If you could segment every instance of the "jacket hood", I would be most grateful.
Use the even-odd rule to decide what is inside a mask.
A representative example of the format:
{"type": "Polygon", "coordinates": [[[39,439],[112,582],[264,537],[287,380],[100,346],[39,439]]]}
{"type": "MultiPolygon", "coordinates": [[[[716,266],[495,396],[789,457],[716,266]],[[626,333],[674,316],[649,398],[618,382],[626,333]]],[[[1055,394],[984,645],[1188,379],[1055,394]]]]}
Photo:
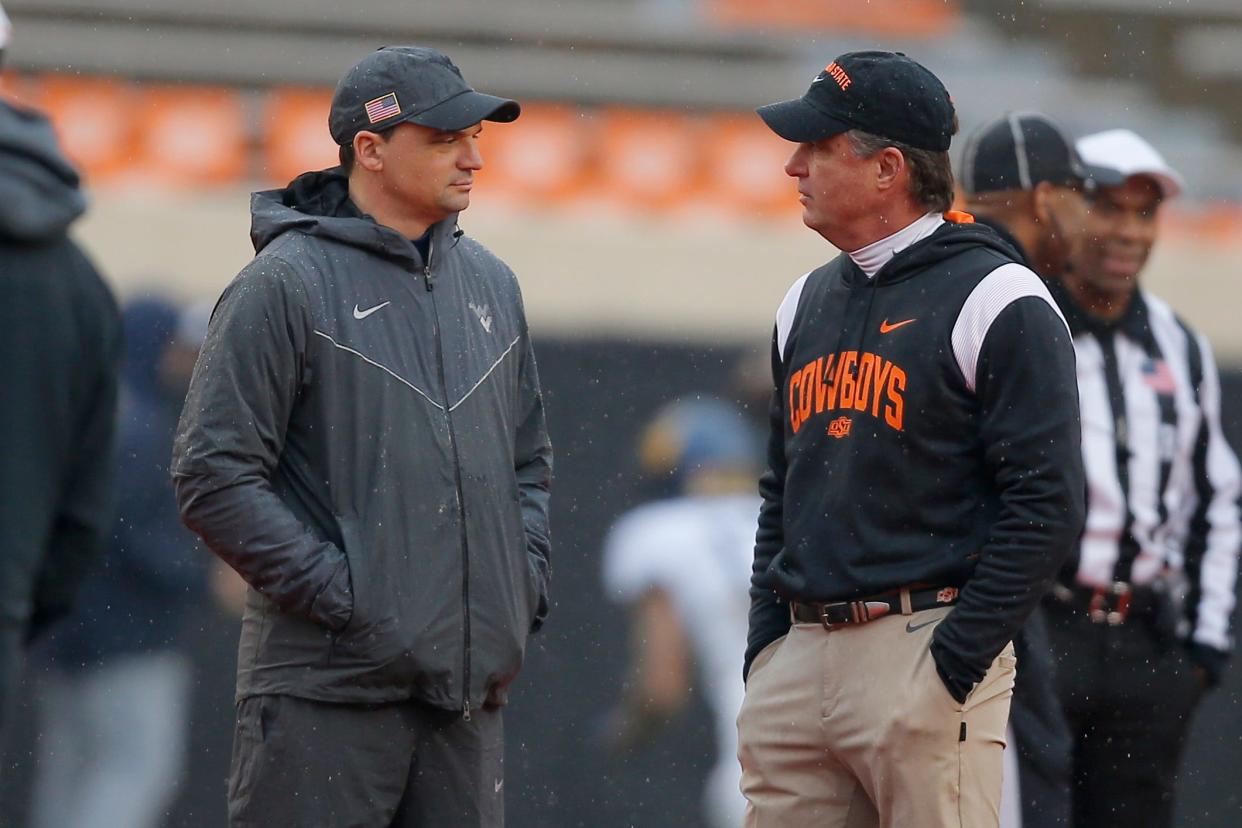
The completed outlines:
{"type": "Polygon", "coordinates": [[[41,114],[0,101],[0,235],[25,242],[41,242],[60,236],[86,209],[86,200],[81,191],[78,173],[61,152],[50,122],[41,114]]]}
{"type": "MultiPolygon", "coordinates": [[[[314,236],[333,240],[411,265],[421,265],[422,260],[412,242],[394,229],[378,224],[369,216],[361,212],[349,198],[348,179],[340,166],[302,174],[284,188],[252,193],[251,204],[252,221],[251,238],[257,254],[285,232],[294,230],[314,236]]],[[[455,215],[433,226],[433,241],[438,242],[441,237],[456,230],[455,215]]]]}
{"type": "MultiPolygon", "coordinates": [[[[993,249],[1008,259],[1022,260],[1017,251],[1003,241],[992,228],[973,222],[947,221],[929,236],[900,251],[876,274],[875,284],[879,286],[898,283],[914,276],[932,266],[955,256],[971,248],[984,247],[993,249]]],[[[862,287],[869,284],[867,277],[846,255],[845,282],[851,287],[862,287]]]]}

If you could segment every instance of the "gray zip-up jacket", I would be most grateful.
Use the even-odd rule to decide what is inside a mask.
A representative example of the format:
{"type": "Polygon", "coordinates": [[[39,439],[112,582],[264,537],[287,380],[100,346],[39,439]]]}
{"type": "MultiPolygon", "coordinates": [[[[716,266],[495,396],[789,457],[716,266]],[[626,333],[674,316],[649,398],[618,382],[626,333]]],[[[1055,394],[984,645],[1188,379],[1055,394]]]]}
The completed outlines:
{"type": "Polygon", "coordinates": [[[284,190],[256,193],[252,200],[254,259],[223,292],[194,374],[174,445],[173,477],[184,521],[251,585],[239,646],[238,697],[272,693],[336,702],[376,702],[412,699],[467,712],[483,703],[500,703],[522,663],[525,641],[547,612],[551,455],[538,379],[518,284],[509,267],[447,220],[433,227],[428,262],[409,240],[356,211],[340,169],[303,175],[284,190]]]}

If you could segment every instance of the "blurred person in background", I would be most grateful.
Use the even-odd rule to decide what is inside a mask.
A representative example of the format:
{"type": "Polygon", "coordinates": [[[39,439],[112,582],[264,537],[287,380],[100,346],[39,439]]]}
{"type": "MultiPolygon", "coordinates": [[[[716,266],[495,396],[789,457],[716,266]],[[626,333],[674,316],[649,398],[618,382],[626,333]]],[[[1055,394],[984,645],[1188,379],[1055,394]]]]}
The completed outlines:
{"type": "MultiPolygon", "coordinates": [[[[983,125],[970,136],[963,150],[959,181],[966,199],[965,206],[978,223],[994,229],[1015,251],[1017,259],[1048,281],[1063,276],[1072,254],[1081,244],[1083,223],[1088,206],[1085,194],[1099,184],[1119,184],[1123,178],[1112,170],[1084,166],[1064,130],[1046,115],[1032,112],[1010,112],[983,125]]],[[[1054,682],[1055,667],[1043,613],[1037,607],[1015,640],[1018,667],[1010,715],[1011,740],[1006,751],[1001,828],[1040,828],[1070,825],[1072,739],[1060,707],[1054,682]]]]}
{"type": "Polygon", "coordinates": [[[182,312],[163,298],[145,297],[128,302],[123,309],[125,349],[120,402],[117,520],[100,569],[84,583],[74,615],[49,639],[46,655],[50,665],[43,698],[32,822],[33,828],[155,828],[163,823],[185,767],[193,657],[181,648],[182,632],[206,590],[209,557],[181,522],[168,478],[169,457],[177,420],[210,313],[210,305],[196,305],[182,312]]]}
{"type": "Polygon", "coordinates": [[[759,499],[754,487],[761,456],[758,438],[735,407],[713,398],[686,398],[663,407],[644,430],[638,447],[641,464],[646,473],[671,479],[678,495],[641,505],[621,516],[610,530],[604,545],[604,585],[609,596],[629,608],[631,653],[625,696],[611,719],[616,748],[637,744],[684,707],[692,690],[691,663],[697,665],[697,682],[715,719],[717,759],[704,791],[703,805],[710,826],[739,826],[746,803],[739,790],[736,719],[743,697],[742,652],[737,643],[745,637],[749,605],[748,588],[759,499]]]}
{"type": "Polygon", "coordinates": [[[1238,463],[1222,432],[1219,378],[1210,346],[1163,301],[1140,288],[1140,276],[1157,239],[1161,206],[1183,190],[1182,178],[1145,139],[1121,128],[1083,137],[1076,145],[1085,163],[1115,170],[1122,182],[1095,189],[1083,225],[1087,238],[1052,289],[1071,326],[1076,351],[1089,508],[1085,533],[1045,605],[1058,666],[1056,683],[1074,737],[1074,824],[1081,827],[1171,826],[1177,771],[1190,722],[1204,690],[1217,684],[1230,650],[1239,546],[1242,541],[1238,502],[1242,486],[1238,463]]]}
{"type": "Polygon", "coordinates": [[[327,125],[340,150],[341,167],[299,175],[287,188],[256,194],[251,201],[256,257],[225,290],[211,321],[175,441],[173,477],[184,521],[250,584],[239,645],[236,730],[228,798],[234,828],[321,826],[500,826],[504,823],[503,705],[522,664],[527,641],[546,616],[550,545],[548,518],[552,459],[536,365],[517,280],[508,266],[457,227],[483,160],[477,142],[484,121],[515,121],[519,104],[472,90],[448,57],[432,49],[404,46],[373,51],[345,73],[333,96],[327,125]]]}
{"type": "MultiPolygon", "coordinates": [[[[52,127],[44,115],[0,99],[0,372],[6,386],[0,408],[0,732],[2,736],[25,647],[71,611],[77,588],[102,553],[112,518],[116,400],[122,328],[114,299],[95,268],[67,233],[87,207],[76,170],[62,155],[52,127]]],[[[9,38],[9,22],[0,8],[0,62],[9,38]]]]}

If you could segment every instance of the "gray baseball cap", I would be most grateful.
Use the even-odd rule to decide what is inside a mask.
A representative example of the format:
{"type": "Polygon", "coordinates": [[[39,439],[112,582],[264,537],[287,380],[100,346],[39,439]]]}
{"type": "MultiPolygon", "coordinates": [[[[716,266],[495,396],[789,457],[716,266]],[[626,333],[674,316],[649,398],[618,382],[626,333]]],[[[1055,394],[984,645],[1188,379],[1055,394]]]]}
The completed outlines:
{"type": "Polygon", "coordinates": [[[364,130],[379,131],[407,122],[447,131],[458,131],[483,121],[512,122],[520,115],[520,105],[515,101],[477,92],[466,83],[460,71],[446,55],[433,49],[414,46],[385,46],[363,58],[346,73],[335,90],[329,116],[329,132],[338,145],[348,145],[357,133],[364,130]]]}
{"type": "Polygon", "coordinates": [[[963,153],[960,181],[967,194],[1012,190],[1031,190],[1043,180],[1059,185],[1080,183],[1091,189],[1097,186],[1116,186],[1124,177],[1107,167],[1086,163],[1075,149],[1073,142],[1057,122],[1048,116],[1037,112],[1010,112],[985,124],[972,134],[963,153]]]}

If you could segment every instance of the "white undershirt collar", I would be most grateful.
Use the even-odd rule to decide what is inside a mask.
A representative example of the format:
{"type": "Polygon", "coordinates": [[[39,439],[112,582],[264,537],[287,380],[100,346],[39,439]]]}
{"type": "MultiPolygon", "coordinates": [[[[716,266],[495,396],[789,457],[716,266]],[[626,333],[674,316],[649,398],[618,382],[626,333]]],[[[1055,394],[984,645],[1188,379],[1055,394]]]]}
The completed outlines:
{"type": "Polygon", "coordinates": [[[864,273],[870,279],[900,251],[932,234],[944,221],[942,214],[935,212],[929,212],[897,232],[848,254],[853,261],[864,273]]]}

